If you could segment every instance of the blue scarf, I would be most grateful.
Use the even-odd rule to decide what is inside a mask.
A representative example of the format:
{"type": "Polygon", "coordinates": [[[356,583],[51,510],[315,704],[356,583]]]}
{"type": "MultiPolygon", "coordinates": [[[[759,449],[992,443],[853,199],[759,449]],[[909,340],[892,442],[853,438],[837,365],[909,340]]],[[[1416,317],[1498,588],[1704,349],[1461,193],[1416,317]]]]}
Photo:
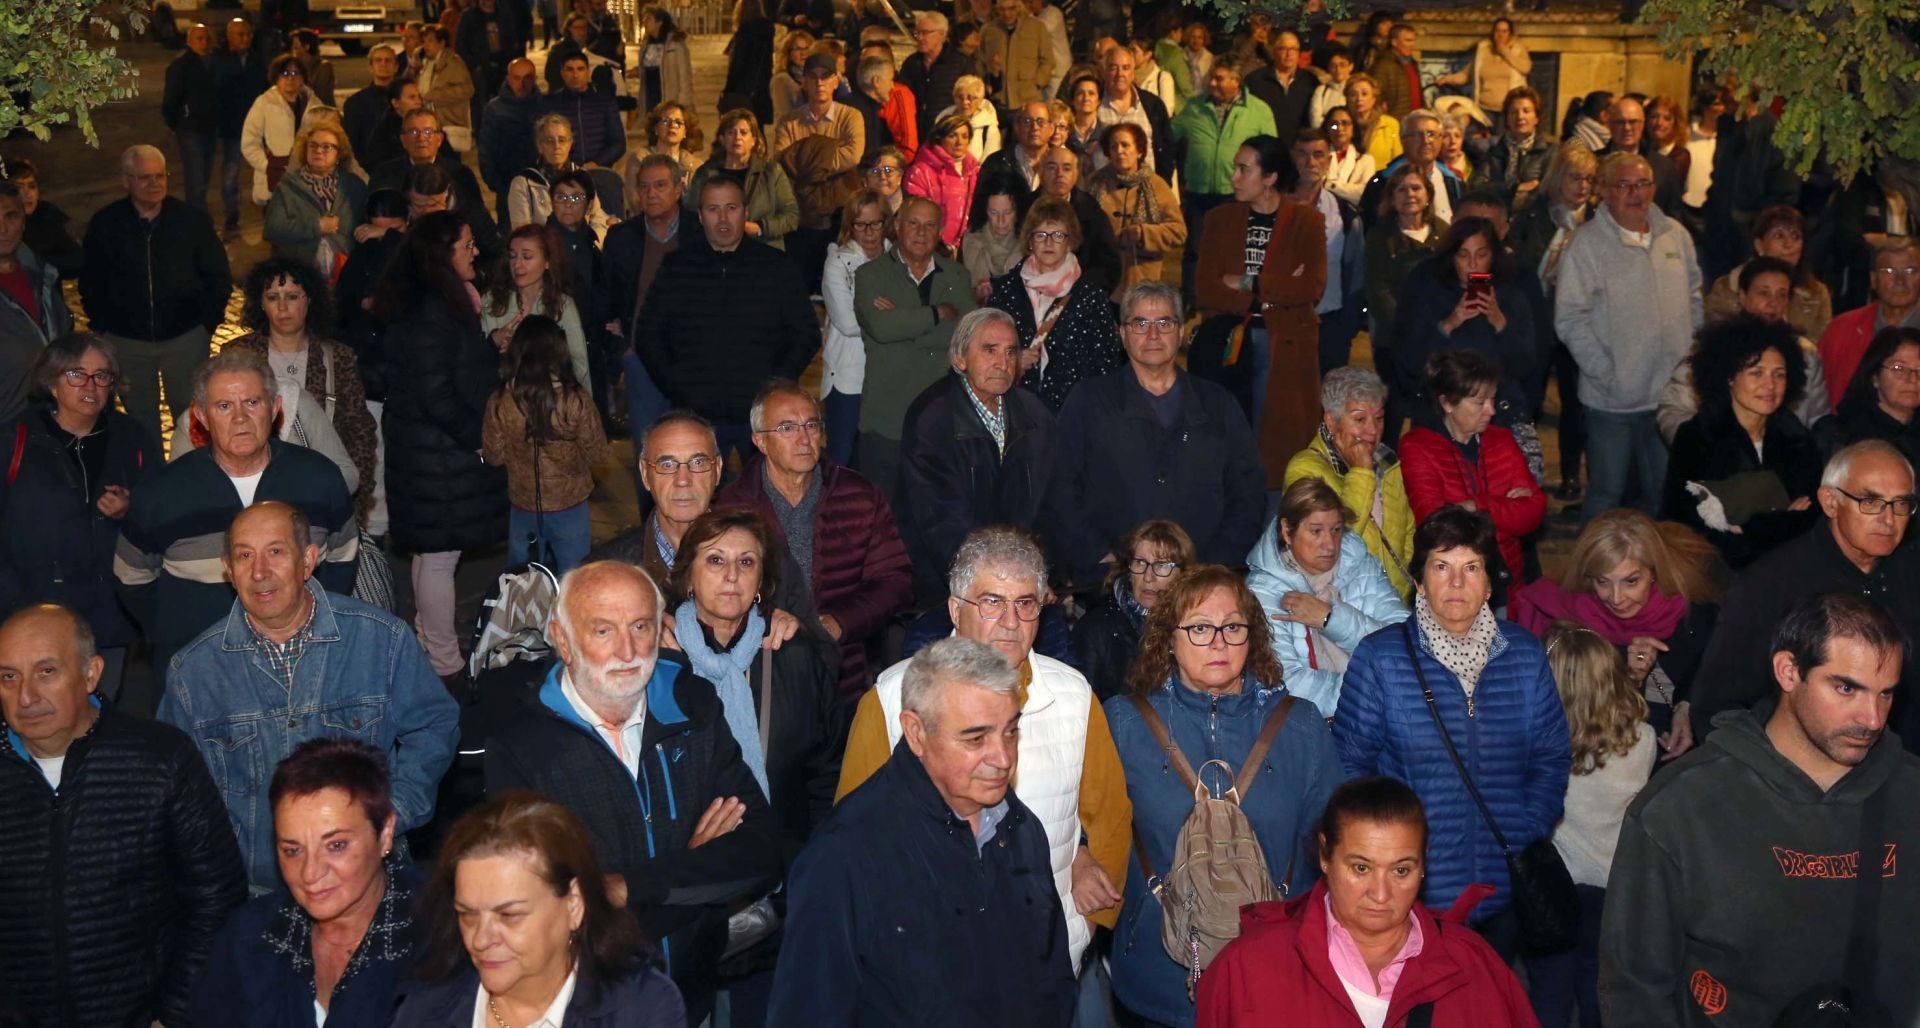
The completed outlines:
{"type": "MultiPolygon", "coordinates": [[[[764,621],[756,608],[750,608],[747,619],[728,652],[717,653],[709,647],[697,617],[694,601],[689,598],[675,612],[676,635],[695,672],[713,683],[722,704],[726,722],[764,795],[769,795],[766,765],[748,672],[759,653],[765,629],[764,621]]],[[[773,682],[762,682],[763,689],[773,689],[773,682]]]]}

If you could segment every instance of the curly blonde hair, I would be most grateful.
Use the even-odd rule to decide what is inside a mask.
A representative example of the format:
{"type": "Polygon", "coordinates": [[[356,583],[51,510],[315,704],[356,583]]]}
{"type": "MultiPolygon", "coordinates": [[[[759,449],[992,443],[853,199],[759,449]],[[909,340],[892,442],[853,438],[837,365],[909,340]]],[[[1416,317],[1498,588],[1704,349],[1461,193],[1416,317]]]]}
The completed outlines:
{"type": "Polygon", "coordinates": [[[1638,740],[1639,727],[1648,717],[1649,709],[1618,648],[1595,631],[1574,621],[1557,620],[1546,635],[1547,656],[1566,714],[1571,745],[1573,775],[1586,774],[1601,769],[1611,756],[1628,756],[1638,740]]]}
{"type": "Polygon", "coordinates": [[[1248,624],[1249,635],[1244,649],[1247,655],[1246,669],[1262,687],[1273,688],[1283,684],[1283,671],[1271,648],[1270,634],[1263,608],[1240,575],[1222,565],[1212,564],[1190,567],[1175,576],[1170,587],[1149,612],[1139,646],[1126,680],[1134,693],[1145,696],[1165,686],[1177,673],[1173,650],[1175,632],[1182,621],[1216,589],[1227,588],[1248,624]]]}

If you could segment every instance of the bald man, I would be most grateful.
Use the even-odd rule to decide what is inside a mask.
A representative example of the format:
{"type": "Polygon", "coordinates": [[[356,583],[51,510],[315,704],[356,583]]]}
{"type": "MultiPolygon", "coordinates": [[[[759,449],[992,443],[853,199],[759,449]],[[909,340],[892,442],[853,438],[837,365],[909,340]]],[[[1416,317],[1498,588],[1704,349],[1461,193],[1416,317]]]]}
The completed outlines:
{"type": "Polygon", "coordinates": [[[1667,215],[1677,217],[1680,212],[1681,195],[1686,183],[1671,159],[1657,151],[1647,134],[1647,122],[1644,104],[1629,97],[1621,97],[1610,106],[1603,117],[1611,133],[1606,153],[1637,153],[1647,162],[1655,183],[1653,201],[1667,215]]]}
{"type": "Polygon", "coordinates": [[[43,605],[26,608],[0,624],[0,706],[7,728],[0,740],[0,810],[6,811],[7,830],[0,834],[0,977],[8,1010],[44,1025],[186,1024],[188,992],[217,929],[247,896],[239,853],[214,784],[194,743],[173,727],[104,708],[94,695],[103,666],[89,625],[66,607],[43,605]]]}
{"type": "Polygon", "coordinates": [[[379,608],[324,590],[312,575],[322,555],[299,508],[266,500],[237,513],[229,525],[220,562],[237,595],[228,616],[173,655],[158,717],[186,731],[206,751],[224,756],[212,769],[245,858],[249,882],[256,894],[279,887],[281,880],[274,849],[271,812],[262,802],[273,767],[303,741],[320,736],[350,736],[389,754],[398,831],[406,832],[431,820],[440,779],[452,762],[459,731],[459,707],[433,672],[412,628],[379,608]]]}

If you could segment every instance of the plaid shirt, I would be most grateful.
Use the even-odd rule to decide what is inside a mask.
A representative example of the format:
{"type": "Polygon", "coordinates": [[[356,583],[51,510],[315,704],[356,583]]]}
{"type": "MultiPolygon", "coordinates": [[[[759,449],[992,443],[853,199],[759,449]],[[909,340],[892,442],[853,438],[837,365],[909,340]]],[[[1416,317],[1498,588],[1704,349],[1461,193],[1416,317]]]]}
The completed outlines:
{"type": "Polygon", "coordinates": [[[306,620],[296,632],[285,642],[275,642],[262,634],[249,615],[246,616],[248,627],[252,632],[256,643],[265,654],[280,684],[290,693],[293,685],[294,670],[305,649],[312,640],[312,626],[314,613],[317,609],[317,603],[310,607],[306,620]]]}
{"type": "Polygon", "coordinates": [[[970,382],[962,375],[962,382],[967,395],[975,410],[980,417],[995,443],[1000,456],[1004,457],[1006,437],[1005,402],[1003,398],[1001,412],[997,414],[989,411],[972,387],[970,382]]]}

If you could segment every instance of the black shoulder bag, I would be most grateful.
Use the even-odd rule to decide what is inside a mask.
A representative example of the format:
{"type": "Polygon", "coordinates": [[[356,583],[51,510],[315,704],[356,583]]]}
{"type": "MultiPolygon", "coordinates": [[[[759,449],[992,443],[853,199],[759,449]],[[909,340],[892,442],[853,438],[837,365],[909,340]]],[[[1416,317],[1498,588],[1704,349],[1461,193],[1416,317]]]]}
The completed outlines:
{"type": "Polygon", "coordinates": [[[1822,983],[1799,993],[1781,1012],[1774,1022],[1775,1028],[1892,1028],[1894,1021],[1886,1007],[1875,997],[1874,984],[1876,973],[1878,904],[1883,879],[1880,850],[1890,783],[1884,783],[1863,803],[1854,909],[1841,981],[1822,983]]]}
{"type": "Polygon", "coordinates": [[[1512,904],[1519,920],[1523,945],[1529,952],[1541,954],[1564,951],[1575,944],[1580,903],[1571,877],[1549,834],[1536,840],[1519,853],[1514,854],[1463,762],[1438,711],[1434,695],[1425,678],[1408,622],[1401,622],[1403,640],[1435,726],[1451,760],[1504,855],[1509,870],[1512,904]]]}

